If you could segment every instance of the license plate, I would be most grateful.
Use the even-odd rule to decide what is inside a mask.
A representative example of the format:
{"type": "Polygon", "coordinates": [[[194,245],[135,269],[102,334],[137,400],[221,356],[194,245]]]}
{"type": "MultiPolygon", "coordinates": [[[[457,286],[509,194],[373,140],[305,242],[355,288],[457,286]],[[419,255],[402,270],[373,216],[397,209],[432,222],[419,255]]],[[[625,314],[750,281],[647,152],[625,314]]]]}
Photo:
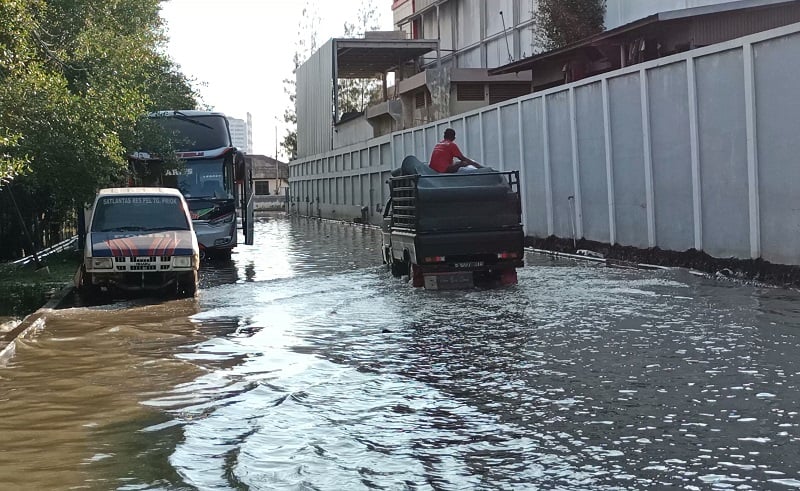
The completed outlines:
{"type": "Polygon", "coordinates": [[[480,267],[484,265],[484,261],[474,261],[472,262],[462,262],[454,263],[454,267],[457,268],[462,269],[480,267]]]}

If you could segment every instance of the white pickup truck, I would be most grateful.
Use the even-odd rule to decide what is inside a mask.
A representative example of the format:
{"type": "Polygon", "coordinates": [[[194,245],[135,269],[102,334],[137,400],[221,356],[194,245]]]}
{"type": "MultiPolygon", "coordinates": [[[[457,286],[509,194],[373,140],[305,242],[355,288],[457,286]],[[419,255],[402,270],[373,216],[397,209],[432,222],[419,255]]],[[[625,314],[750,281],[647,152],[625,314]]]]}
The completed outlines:
{"type": "Polygon", "coordinates": [[[177,189],[153,187],[103,189],[97,194],[92,210],[84,250],[84,262],[76,277],[76,286],[81,293],[92,296],[107,292],[153,292],[184,297],[193,297],[197,291],[199,260],[199,248],[186,201],[177,189]]]}

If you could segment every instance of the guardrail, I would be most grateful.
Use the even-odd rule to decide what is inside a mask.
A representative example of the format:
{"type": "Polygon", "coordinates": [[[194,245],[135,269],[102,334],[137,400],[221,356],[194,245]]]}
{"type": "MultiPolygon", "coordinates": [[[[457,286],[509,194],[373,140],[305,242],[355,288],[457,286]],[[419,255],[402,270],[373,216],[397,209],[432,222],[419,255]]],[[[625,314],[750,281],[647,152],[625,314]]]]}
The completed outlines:
{"type": "MultiPolygon", "coordinates": [[[[62,252],[76,245],[79,237],[77,235],[36,253],[36,256],[40,259],[44,258],[50,255],[62,252]]],[[[34,255],[30,255],[12,262],[11,264],[18,265],[26,265],[34,261],[34,255]]]]}

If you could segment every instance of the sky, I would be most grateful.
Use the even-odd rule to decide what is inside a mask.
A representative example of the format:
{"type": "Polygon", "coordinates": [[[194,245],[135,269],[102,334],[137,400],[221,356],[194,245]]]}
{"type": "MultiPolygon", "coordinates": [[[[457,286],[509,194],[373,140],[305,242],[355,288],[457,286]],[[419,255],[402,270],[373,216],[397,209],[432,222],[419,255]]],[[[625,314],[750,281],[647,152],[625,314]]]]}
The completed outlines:
{"type": "MultiPolygon", "coordinates": [[[[167,53],[188,77],[195,79],[204,104],[231,117],[245,120],[248,112],[252,115],[253,153],[274,156],[276,151],[276,127],[279,142],[287,131],[282,115],[290,103],[284,89],[284,80],[292,77],[293,61],[301,16],[305,0],[167,0],[162,3],[162,16],[168,38],[167,53]]],[[[354,22],[361,3],[370,1],[377,8],[382,30],[392,30],[391,0],[308,0],[312,9],[316,9],[321,20],[317,37],[319,45],[331,38],[342,36],[345,21],[354,22]]],[[[287,160],[284,152],[278,148],[280,160],[287,160]]]]}

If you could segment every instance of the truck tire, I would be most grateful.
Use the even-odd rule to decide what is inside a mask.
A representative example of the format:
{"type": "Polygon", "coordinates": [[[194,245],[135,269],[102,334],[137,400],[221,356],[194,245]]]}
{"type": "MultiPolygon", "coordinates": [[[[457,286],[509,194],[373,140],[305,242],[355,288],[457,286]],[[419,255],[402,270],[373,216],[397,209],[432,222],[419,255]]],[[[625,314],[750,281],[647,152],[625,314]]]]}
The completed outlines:
{"type": "Polygon", "coordinates": [[[78,273],[75,282],[76,289],[80,297],[84,301],[89,301],[98,299],[102,293],[101,289],[98,285],[94,285],[90,274],[86,272],[85,268],[82,264],[78,273]]]}
{"type": "Polygon", "coordinates": [[[408,263],[404,262],[396,261],[390,258],[390,267],[391,273],[393,277],[398,278],[408,274],[408,263]]]}
{"type": "Polygon", "coordinates": [[[195,296],[197,291],[197,271],[180,275],[177,281],[177,292],[179,297],[184,298],[190,298],[195,296]]]}

